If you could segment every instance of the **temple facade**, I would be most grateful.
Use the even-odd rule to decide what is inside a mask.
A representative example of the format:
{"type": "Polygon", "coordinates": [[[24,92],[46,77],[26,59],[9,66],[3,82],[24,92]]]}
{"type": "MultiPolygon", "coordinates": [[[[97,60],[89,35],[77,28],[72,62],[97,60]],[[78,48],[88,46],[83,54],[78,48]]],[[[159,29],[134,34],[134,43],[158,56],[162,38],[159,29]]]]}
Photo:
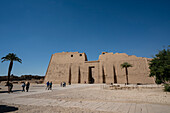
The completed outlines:
{"type": "Polygon", "coordinates": [[[45,78],[44,82],[51,81],[54,83],[59,84],[62,82],[66,82],[68,84],[79,84],[90,83],[88,84],[96,83],[94,84],[101,83],[108,83],[106,84],[115,83],[122,84],[126,83],[126,76],[125,69],[122,69],[120,65],[124,63],[125,62],[127,62],[133,66],[128,68],[128,80],[130,84],[138,84],[136,83],[145,84],[154,84],[154,78],[150,77],[149,76],[149,66],[148,64],[151,59],[147,58],[139,57],[137,57],[133,55],[128,55],[124,53],[117,53],[113,54],[113,53],[102,52],[102,53],[97,61],[88,61],[85,53],[73,52],[61,52],[63,53],[58,53],[52,54],[48,67],[45,77],[45,78]]]}

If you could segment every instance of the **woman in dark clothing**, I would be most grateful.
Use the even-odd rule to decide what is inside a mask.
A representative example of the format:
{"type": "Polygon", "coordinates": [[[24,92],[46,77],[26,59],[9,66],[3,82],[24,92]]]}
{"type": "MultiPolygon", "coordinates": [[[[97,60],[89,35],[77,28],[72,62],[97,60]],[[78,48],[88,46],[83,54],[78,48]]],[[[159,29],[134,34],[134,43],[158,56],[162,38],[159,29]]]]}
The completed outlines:
{"type": "Polygon", "coordinates": [[[25,82],[23,82],[22,87],[23,88],[22,92],[25,92],[25,82]]]}
{"type": "Polygon", "coordinates": [[[49,84],[49,89],[52,90],[52,80],[49,84]]]}
{"type": "Polygon", "coordinates": [[[28,81],[26,84],[26,91],[28,92],[30,84],[28,81]]]}
{"type": "Polygon", "coordinates": [[[9,92],[8,93],[14,92],[12,91],[13,85],[12,83],[7,84],[9,85],[8,89],[9,87],[9,92]]]}

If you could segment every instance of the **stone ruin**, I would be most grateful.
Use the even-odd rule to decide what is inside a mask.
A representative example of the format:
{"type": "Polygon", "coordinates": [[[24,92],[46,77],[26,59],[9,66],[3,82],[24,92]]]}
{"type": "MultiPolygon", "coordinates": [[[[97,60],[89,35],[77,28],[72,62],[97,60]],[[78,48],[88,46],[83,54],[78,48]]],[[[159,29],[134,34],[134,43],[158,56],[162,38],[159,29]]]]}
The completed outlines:
{"type": "Polygon", "coordinates": [[[48,67],[45,78],[44,82],[51,81],[56,84],[60,84],[61,82],[65,82],[68,84],[82,84],[86,83],[90,84],[95,83],[95,84],[100,83],[104,83],[109,84],[113,83],[124,84],[126,83],[125,69],[122,69],[120,65],[125,62],[131,63],[130,64],[134,67],[129,67],[128,70],[128,75],[129,83],[132,84],[154,84],[154,78],[150,77],[149,76],[149,66],[148,64],[151,59],[142,57],[137,57],[133,55],[128,55],[124,53],[117,53],[113,54],[113,53],[102,52],[102,53],[97,61],[88,61],[85,53],[73,52],[61,52],[63,53],[58,53],[52,54],[48,67]]]}

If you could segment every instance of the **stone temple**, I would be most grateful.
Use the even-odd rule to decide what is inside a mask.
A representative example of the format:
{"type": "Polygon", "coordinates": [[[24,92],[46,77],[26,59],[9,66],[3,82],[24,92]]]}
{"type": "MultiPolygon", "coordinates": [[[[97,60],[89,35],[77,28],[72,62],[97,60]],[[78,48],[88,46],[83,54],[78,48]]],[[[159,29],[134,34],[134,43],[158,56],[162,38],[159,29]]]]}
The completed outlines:
{"type": "Polygon", "coordinates": [[[139,57],[137,57],[133,55],[128,55],[124,53],[117,53],[113,54],[113,53],[102,52],[102,53],[97,61],[88,61],[85,53],[73,52],[61,52],[63,53],[58,53],[52,54],[48,67],[45,78],[44,82],[51,81],[54,83],[59,84],[62,82],[66,82],[68,84],[76,84],[81,83],[79,84],[90,83],[88,84],[95,83],[104,83],[108,84],[112,83],[125,84],[126,82],[125,69],[122,69],[120,65],[125,62],[131,63],[133,67],[129,67],[128,70],[128,75],[129,83],[132,84],[138,84],[136,83],[143,84],[151,84],[155,83],[154,78],[150,77],[149,76],[149,66],[148,64],[151,59],[147,58],[139,57]]]}

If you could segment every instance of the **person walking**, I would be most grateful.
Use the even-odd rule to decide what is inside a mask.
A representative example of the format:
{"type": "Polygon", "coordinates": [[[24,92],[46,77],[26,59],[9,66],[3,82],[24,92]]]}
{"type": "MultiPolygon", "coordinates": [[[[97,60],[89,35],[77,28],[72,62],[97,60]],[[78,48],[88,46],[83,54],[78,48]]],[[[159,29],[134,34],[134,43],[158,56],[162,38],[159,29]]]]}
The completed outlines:
{"type": "Polygon", "coordinates": [[[8,89],[9,87],[8,93],[14,92],[12,91],[13,85],[12,83],[7,84],[9,85],[8,89]]]}
{"type": "Polygon", "coordinates": [[[22,92],[25,92],[25,82],[23,82],[22,87],[22,92]]]}
{"type": "Polygon", "coordinates": [[[52,80],[49,84],[49,89],[52,90],[52,80]]]}
{"type": "Polygon", "coordinates": [[[66,82],[63,82],[63,87],[66,87],[66,82]]]}
{"type": "Polygon", "coordinates": [[[61,81],[60,86],[61,88],[63,85],[61,81]]]}
{"type": "Polygon", "coordinates": [[[26,91],[28,92],[30,84],[28,81],[26,84],[26,91]]]}
{"type": "Polygon", "coordinates": [[[47,85],[46,88],[47,89],[49,90],[49,81],[45,84],[47,85]]]}

